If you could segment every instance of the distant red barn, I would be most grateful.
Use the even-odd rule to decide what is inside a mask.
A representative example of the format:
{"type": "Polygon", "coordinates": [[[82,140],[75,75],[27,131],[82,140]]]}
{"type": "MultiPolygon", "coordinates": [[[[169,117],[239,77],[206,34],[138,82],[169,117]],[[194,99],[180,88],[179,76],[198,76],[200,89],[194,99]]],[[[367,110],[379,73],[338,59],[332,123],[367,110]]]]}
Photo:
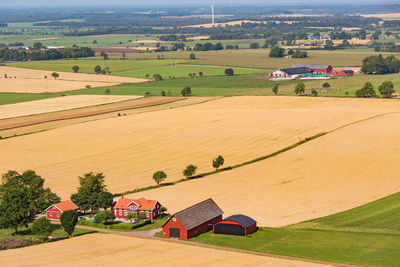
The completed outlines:
{"type": "Polygon", "coordinates": [[[59,220],[63,212],[69,210],[74,210],[76,211],[80,208],[68,199],[67,201],[65,201],[58,203],[52,205],[45,210],[46,214],[46,216],[48,219],[59,220]]]}
{"type": "Polygon", "coordinates": [[[332,72],[333,69],[331,65],[321,64],[292,64],[292,67],[296,68],[300,67],[304,67],[308,68],[313,72],[311,73],[318,74],[327,74],[331,72],[332,72]]]}
{"type": "Polygon", "coordinates": [[[222,216],[223,212],[211,198],[206,200],[192,206],[173,215],[163,226],[163,237],[172,237],[184,239],[188,239],[195,236],[213,229],[213,225],[218,222],[222,220],[222,216]]]}
{"type": "Polygon", "coordinates": [[[352,76],[354,75],[354,71],[352,70],[333,70],[331,74],[338,76],[352,76]]]}

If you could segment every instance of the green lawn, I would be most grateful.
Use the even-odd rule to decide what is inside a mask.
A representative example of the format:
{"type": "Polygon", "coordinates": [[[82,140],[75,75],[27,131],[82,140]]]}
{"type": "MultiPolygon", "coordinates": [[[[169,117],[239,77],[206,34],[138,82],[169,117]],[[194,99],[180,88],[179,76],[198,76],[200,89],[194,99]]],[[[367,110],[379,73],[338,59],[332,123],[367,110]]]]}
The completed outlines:
{"type": "Polygon", "coordinates": [[[281,228],[269,228],[265,227],[248,237],[243,237],[223,235],[215,235],[209,232],[189,240],[191,241],[241,249],[273,253],[292,256],[366,266],[397,266],[400,261],[400,209],[400,192],[366,205],[337,214],[281,228]]]}
{"type": "Polygon", "coordinates": [[[164,214],[162,218],[155,220],[156,221],[152,224],[148,224],[138,228],[134,229],[134,231],[144,231],[151,230],[159,228],[161,228],[164,223],[168,220],[170,216],[169,214],[164,214]]]}
{"type": "MultiPolygon", "coordinates": [[[[55,94],[42,94],[22,93],[0,93],[0,105],[17,103],[22,102],[31,101],[49,98],[55,97],[55,94]]],[[[57,96],[59,95],[58,93],[57,96]]]]}
{"type": "MultiPolygon", "coordinates": [[[[17,235],[13,235],[14,231],[14,229],[0,229],[0,242],[1,242],[8,239],[19,239],[23,240],[35,238],[36,236],[32,234],[30,228],[26,228],[24,227],[18,229],[18,233],[17,235]]],[[[57,225],[53,224],[52,227],[53,227],[53,231],[51,235],[51,236],[56,237],[67,237],[67,234],[64,230],[61,225],[57,225]]],[[[75,228],[75,230],[73,234],[73,236],[77,236],[90,233],[94,233],[94,231],[75,228]]]]}

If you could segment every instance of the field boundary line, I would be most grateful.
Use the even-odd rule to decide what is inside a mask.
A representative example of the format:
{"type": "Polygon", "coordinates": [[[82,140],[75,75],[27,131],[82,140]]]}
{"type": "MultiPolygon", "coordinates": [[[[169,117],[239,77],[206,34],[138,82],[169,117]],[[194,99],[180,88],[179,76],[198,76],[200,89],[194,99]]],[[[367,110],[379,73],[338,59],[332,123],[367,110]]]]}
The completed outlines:
{"type": "MultiPolygon", "coordinates": [[[[183,245],[213,249],[228,251],[239,253],[256,255],[260,256],[276,258],[297,261],[328,265],[337,266],[354,267],[358,267],[358,265],[354,265],[328,261],[312,259],[298,257],[264,252],[234,248],[201,243],[193,241],[187,241],[176,239],[169,239],[152,236],[146,235],[146,233],[142,233],[139,231],[119,231],[92,227],[88,226],[76,225],[76,228],[79,228],[87,230],[91,230],[106,233],[137,238],[153,240],[158,240],[164,242],[174,243],[183,245]]],[[[147,232],[146,230],[142,232],[147,232]]]]}
{"type": "Polygon", "coordinates": [[[400,113],[400,111],[393,111],[376,115],[346,124],[325,132],[318,133],[310,137],[307,137],[300,141],[279,150],[263,156],[258,157],[254,159],[230,166],[221,169],[200,174],[188,178],[184,178],[173,182],[164,183],[157,185],[149,186],[126,191],[121,193],[117,193],[113,194],[114,197],[146,191],[163,187],[167,186],[171,186],[179,183],[188,181],[198,179],[215,174],[222,172],[228,171],[267,159],[281,154],[318,138],[337,131],[346,127],[350,126],[366,121],[380,117],[392,114],[396,114],[400,113]]]}

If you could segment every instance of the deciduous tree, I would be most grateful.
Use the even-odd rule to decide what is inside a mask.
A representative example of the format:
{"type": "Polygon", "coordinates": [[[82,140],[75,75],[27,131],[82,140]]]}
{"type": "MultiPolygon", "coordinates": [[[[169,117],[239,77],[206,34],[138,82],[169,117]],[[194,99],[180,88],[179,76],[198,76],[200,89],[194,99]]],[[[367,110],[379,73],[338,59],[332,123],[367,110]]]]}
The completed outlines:
{"type": "Polygon", "coordinates": [[[76,211],[72,210],[68,210],[63,212],[60,218],[61,225],[64,229],[64,230],[68,235],[68,237],[71,237],[73,233],[78,220],[78,217],[76,211]]]}
{"type": "Polygon", "coordinates": [[[217,156],[213,161],[212,164],[215,169],[218,170],[220,166],[221,167],[224,163],[224,159],[222,155],[217,156]]]}
{"type": "Polygon", "coordinates": [[[163,171],[158,171],[154,173],[153,176],[153,180],[158,184],[159,184],[164,180],[165,180],[166,177],[167,179],[167,174],[163,171]]]}
{"type": "Polygon", "coordinates": [[[190,164],[192,165],[188,165],[183,171],[183,175],[188,178],[192,176],[196,173],[197,167],[197,166],[190,164]]]}
{"type": "Polygon", "coordinates": [[[43,239],[47,239],[48,235],[49,237],[53,231],[53,227],[50,221],[45,217],[41,217],[43,218],[40,218],[35,221],[34,222],[31,228],[32,233],[37,236],[43,239]]]}

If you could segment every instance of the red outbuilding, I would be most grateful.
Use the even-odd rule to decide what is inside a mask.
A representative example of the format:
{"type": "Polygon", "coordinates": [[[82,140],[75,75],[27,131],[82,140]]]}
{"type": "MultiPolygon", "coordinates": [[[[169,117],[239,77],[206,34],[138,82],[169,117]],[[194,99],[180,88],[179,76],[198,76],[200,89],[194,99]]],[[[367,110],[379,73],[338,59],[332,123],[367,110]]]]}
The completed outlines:
{"type": "Polygon", "coordinates": [[[52,205],[45,210],[46,214],[46,216],[48,219],[59,220],[63,212],[69,210],[74,210],[76,211],[80,208],[68,199],[67,201],[65,201],[55,204],[52,205]]]}
{"type": "Polygon", "coordinates": [[[213,229],[213,225],[217,223],[222,220],[222,216],[223,212],[211,198],[206,200],[192,206],[186,209],[174,214],[163,226],[163,237],[172,237],[184,239],[188,239],[213,229]]]}
{"type": "Polygon", "coordinates": [[[352,76],[354,75],[354,71],[352,70],[333,70],[331,74],[338,76],[352,76]]]}
{"type": "Polygon", "coordinates": [[[237,235],[241,236],[245,236],[257,231],[257,228],[256,221],[249,217],[244,215],[233,215],[217,223],[213,226],[213,233],[218,234],[237,235]]]}
{"type": "Polygon", "coordinates": [[[124,198],[123,195],[113,207],[115,216],[118,218],[125,219],[129,213],[146,213],[146,220],[153,220],[161,217],[161,204],[156,200],[148,200],[144,198],[136,199],[132,199],[124,198]]]}

